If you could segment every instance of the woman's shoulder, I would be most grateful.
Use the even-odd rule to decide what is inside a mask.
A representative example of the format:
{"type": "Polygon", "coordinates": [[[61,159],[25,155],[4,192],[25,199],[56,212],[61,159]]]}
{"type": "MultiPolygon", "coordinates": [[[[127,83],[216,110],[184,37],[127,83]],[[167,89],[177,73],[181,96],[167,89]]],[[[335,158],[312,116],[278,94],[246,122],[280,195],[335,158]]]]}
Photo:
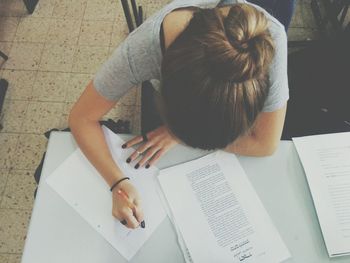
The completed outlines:
{"type": "Polygon", "coordinates": [[[166,15],[163,20],[162,24],[164,35],[164,45],[165,49],[169,47],[172,42],[185,30],[193,16],[194,9],[191,7],[185,7],[187,8],[182,8],[174,10],[166,15]]]}

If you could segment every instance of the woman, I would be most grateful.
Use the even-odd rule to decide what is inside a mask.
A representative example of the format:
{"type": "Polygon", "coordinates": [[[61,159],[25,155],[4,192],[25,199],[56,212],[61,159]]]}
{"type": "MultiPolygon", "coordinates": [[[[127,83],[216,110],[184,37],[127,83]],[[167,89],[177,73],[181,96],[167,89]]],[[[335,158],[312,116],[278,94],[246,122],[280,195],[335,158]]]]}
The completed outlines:
{"type": "Polygon", "coordinates": [[[98,120],[114,106],[120,97],[132,87],[146,80],[157,79],[161,81],[161,114],[165,124],[143,136],[139,136],[126,143],[123,148],[141,144],[126,162],[136,163],[135,169],[152,165],[173,146],[180,142],[190,146],[205,149],[221,149],[241,155],[262,156],[272,154],[278,145],[283,127],[288,97],[287,66],[287,43],[284,27],[273,17],[261,8],[247,3],[239,4],[234,0],[226,1],[206,0],[178,1],[169,4],[146,21],[125,40],[115,51],[112,56],[102,67],[83,93],[71,111],[69,118],[69,124],[77,142],[84,153],[112,188],[113,207],[112,212],[115,217],[123,222],[130,228],[137,228],[143,220],[140,197],[131,182],[127,180],[113,160],[107,146],[98,120]],[[128,202],[120,192],[124,192],[134,205],[130,207],[128,202]]]}

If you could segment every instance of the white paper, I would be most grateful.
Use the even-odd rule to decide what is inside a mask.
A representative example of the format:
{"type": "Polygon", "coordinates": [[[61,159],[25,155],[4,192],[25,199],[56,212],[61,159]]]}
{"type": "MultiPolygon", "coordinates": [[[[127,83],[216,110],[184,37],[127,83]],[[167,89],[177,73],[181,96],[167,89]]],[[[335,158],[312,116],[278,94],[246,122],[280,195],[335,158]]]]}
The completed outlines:
{"type": "Polygon", "coordinates": [[[160,171],[159,181],[173,216],[191,256],[193,262],[206,263],[217,262],[224,263],[228,262],[265,263],[271,263],[282,262],[290,257],[289,253],[262,204],[251,185],[237,159],[234,155],[219,151],[196,160],[160,171]]]}
{"type": "Polygon", "coordinates": [[[144,229],[140,227],[134,230],[128,229],[112,216],[112,195],[107,184],[104,180],[86,158],[79,148],[67,158],[47,179],[47,183],[75,210],[123,256],[128,260],[132,258],[147,240],[163,220],[166,215],[156,190],[158,169],[154,167],[147,169],[143,169],[135,170],[132,165],[126,163],[125,161],[133,151],[132,149],[122,149],[121,145],[125,142],[118,136],[105,127],[103,127],[107,143],[111,151],[113,158],[126,176],[130,177],[133,184],[137,189],[141,196],[146,226],[144,229]]]}
{"type": "Polygon", "coordinates": [[[338,133],[334,134],[321,135],[292,138],[304,168],[309,186],[311,192],[321,228],[328,252],[329,256],[340,256],[350,254],[350,133],[338,133]]]}

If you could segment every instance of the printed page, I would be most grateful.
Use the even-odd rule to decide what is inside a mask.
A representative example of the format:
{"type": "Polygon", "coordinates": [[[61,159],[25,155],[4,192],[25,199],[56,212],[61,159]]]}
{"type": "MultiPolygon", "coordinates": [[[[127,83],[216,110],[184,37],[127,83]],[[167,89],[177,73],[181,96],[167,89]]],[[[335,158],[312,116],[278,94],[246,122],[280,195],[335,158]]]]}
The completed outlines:
{"type": "Polygon", "coordinates": [[[158,178],[164,194],[170,207],[171,212],[176,222],[193,261],[201,263],[217,262],[224,263],[228,262],[267,263],[282,262],[290,257],[289,253],[262,204],[251,185],[237,159],[234,155],[219,151],[196,160],[166,169],[161,170],[158,178]]]}
{"type": "Polygon", "coordinates": [[[338,133],[334,134],[310,136],[296,138],[292,138],[304,168],[309,186],[317,213],[318,218],[329,255],[330,256],[340,256],[350,254],[350,133],[338,133]]]}
{"type": "Polygon", "coordinates": [[[105,127],[103,127],[106,139],[115,161],[123,171],[124,175],[130,177],[133,184],[138,190],[142,199],[146,225],[144,229],[140,227],[134,230],[128,229],[112,216],[112,195],[107,184],[78,148],[72,155],[47,178],[47,183],[75,210],[123,256],[128,260],[132,258],[147,240],[164,219],[166,215],[156,190],[158,169],[154,167],[147,169],[135,170],[132,165],[126,163],[125,161],[132,152],[132,149],[122,149],[121,145],[125,142],[118,136],[105,127]]]}

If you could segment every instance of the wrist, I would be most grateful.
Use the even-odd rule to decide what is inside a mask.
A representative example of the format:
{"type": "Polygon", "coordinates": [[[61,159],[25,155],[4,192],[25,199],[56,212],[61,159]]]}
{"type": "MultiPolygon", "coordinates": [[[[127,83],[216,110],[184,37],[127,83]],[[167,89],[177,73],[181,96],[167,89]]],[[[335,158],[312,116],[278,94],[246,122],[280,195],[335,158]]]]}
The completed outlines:
{"type": "Polygon", "coordinates": [[[130,180],[130,178],[128,177],[123,177],[113,183],[110,188],[110,191],[113,192],[113,190],[118,189],[116,188],[120,188],[117,186],[119,186],[124,182],[130,180]]]}
{"type": "Polygon", "coordinates": [[[116,170],[109,174],[107,175],[109,176],[104,176],[106,179],[107,183],[109,187],[110,189],[114,183],[119,180],[123,178],[124,177],[125,177],[123,173],[118,169],[116,169],[116,170]]]}

